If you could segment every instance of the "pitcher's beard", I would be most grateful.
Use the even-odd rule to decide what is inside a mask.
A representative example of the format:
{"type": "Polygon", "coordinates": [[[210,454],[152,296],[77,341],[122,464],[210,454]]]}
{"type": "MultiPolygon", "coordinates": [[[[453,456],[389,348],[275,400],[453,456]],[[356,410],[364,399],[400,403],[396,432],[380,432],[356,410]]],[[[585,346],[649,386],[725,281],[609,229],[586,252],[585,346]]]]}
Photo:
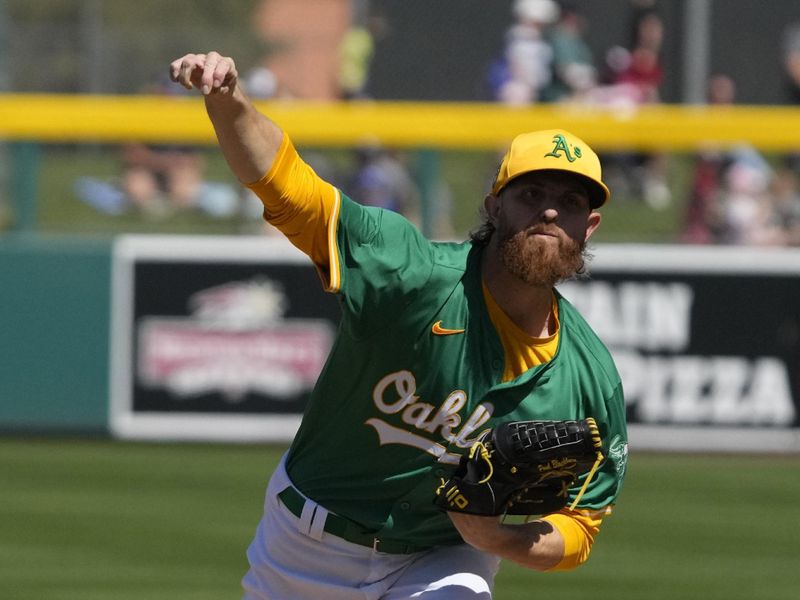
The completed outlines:
{"type": "Polygon", "coordinates": [[[585,242],[580,243],[566,236],[557,236],[558,243],[554,244],[540,236],[530,235],[530,230],[523,230],[506,236],[499,240],[500,255],[504,266],[510,273],[530,285],[542,287],[553,287],[558,283],[574,276],[583,267],[585,242]]]}

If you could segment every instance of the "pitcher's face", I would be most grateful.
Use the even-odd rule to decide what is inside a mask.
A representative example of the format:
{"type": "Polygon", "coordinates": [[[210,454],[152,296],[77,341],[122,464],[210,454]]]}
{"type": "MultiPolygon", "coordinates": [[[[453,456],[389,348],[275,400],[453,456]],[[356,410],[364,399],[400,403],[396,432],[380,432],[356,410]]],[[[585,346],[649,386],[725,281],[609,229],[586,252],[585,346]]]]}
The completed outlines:
{"type": "Polygon", "coordinates": [[[511,182],[500,192],[499,197],[488,196],[486,208],[495,226],[498,246],[504,267],[512,274],[529,284],[551,287],[557,283],[574,275],[583,264],[583,253],[587,241],[600,222],[600,214],[592,211],[587,191],[579,177],[560,171],[537,171],[519,177],[511,182]]]}

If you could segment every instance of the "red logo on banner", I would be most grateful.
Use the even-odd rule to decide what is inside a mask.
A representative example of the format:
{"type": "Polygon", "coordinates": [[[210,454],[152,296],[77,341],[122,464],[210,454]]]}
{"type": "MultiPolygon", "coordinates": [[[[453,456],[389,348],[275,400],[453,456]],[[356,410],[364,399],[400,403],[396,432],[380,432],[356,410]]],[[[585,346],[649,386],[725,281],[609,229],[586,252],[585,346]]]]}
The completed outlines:
{"type": "Polygon", "coordinates": [[[288,302],[279,285],[264,278],[247,282],[234,282],[198,292],[188,300],[193,315],[185,318],[149,317],[142,319],[139,330],[138,372],[140,381],[147,386],[165,388],[178,397],[187,397],[216,392],[221,393],[230,402],[241,400],[248,392],[262,393],[274,398],[290,399],[299,393],[312,388],[325,362],[333,340],[332,325],[327,321],[283,318],[288,302]]]}

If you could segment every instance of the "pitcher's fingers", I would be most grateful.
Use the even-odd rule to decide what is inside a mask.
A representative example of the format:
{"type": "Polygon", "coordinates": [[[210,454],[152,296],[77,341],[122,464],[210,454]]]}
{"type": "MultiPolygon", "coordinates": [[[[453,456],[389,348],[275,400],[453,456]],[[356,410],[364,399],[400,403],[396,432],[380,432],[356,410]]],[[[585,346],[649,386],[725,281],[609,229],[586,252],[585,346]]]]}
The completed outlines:
{"type": "Polygon", "coordinates": [[[217,66],[214,70],[211,91],[216,91],[225,94],[230,93],[232,87],[235,83],[238,76],[236,72],[236,66],[231,58],[223,56],[217,64],[217,66]]]}
{"type": "Polygon", "coordinates": [[[211,51],[206,56],[201,81],[201,90],[203,94],[209,94],[214,86],[215,80],[215,72],[222,58],[217,52],[211,51]]]}
{"type": "Polygon", "coordinates": [[[187,55],[171,62],[169,68],[169,76],[172,81],[177,82],[179,77],[181,66],[184,60],[191,55],[187,55]]]}
{"type": "Polygon", "coordinates": [[[196,69],[202,69],[205,62],[205,55],[201,55],[189,54],[180,59],[177,75],[177,81],[187,89],[191,89],[195,86],[192,80],[196,69]]]}
{"type": "Polygon", "coordinates": [[[237,73],[233,60],[227,57],[222,57],[222,59],[218,62],[213,74],[213,89],[218,89],[222,91],[223,86],[228,86],[237,79],[237,73]]]}

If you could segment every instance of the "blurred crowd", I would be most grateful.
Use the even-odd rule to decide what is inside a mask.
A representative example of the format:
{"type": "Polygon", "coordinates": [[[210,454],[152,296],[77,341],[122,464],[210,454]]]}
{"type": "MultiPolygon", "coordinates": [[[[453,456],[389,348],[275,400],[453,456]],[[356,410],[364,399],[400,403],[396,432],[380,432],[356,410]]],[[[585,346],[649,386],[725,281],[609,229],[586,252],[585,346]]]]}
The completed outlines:
{"type": "MultiPolygon", "coordinates": [[[[689,191],[685,224],[682,234],[682,242],[699,244],[800,245],[800,186],[797,179],[800,168],[800,155],[790,154],[771,161],[751,146],[742,145],[728,150],[708,148],[696,155],[689,191]]],[[[736,88],[732,79],[724,75],[714,75],[709,82],[708,101],[710,105],[721,106],[735,102],[736,88]]]]}
{"type": "MultiPolygon", "coordinates": [[[[213,181],[208,179],[206,154],[199,147],[163,145],[126,144],[120,150],[121,171],[118,176],[110,178],[80,177],[74,182],[74,191],[79,198],[100,212],[112,215],[137,214],[150,221],[162,221],[191,211],[211,218],[237,220],[243,233],[275,233],[262,218],[263,208],[259,199],[245,187],[229,181],[213,181]]],[[[420,191],[407,155],[385,147],[373,140],[366,140],[337,161],[320,152],[304,152],[304,157],[321,176],[363,204],[399,212],[421,227],[422,223],[420,191]]],[[[452,236],[449,195],[444,191],[437,194],[434,210],[427,216],[431,219],[430,234],[441,239],[452,236]]]]}
{"type": "MultiPolygon", "coordinates": [[[[121,147],[119,176],[112,178],[79,177],[75,182],[74,191],[79,198],[100,212],[117,215],[136,214],[152,220],[162,220],[191,211],[211,217],[238,220],[242,232],[272,234],[277,231],[262,220],[262,203],[252,192],[237,183],[208,180],[206,156],[200,148],[186,146],[130,144],[121,147]]],[[[365,139],[354,148],[339,153],[338,160],[324,153],[306,151],[303,156],[319,174],[362,204],[399,212],[419,226],[423,226],[421,190],[410,155],[381,145],[376,139],[365,139]]],[[[368,77],[376,43],[386,31],[386,21],[378,14],[362,11],[344,33],[338,49],[338,66],[336,76],[336,96],[341,101],[369,100],[368,77]]],[[[253,100],[290,100],[299,96],[284,83],[266,60],[242,72],[242,86],[253,100]]],[[[430,196],[425,216],[427,234],[444,240],[453,236],[451,193],[444,182],[438,182],[427,191],[430,196]]],[[[186,91],[166,80],[160,80],[142,92],[160,95],[185,95],[186,91]]]]}
{"type": "MultiPolygon", "coordinates": [[[[240,214],[243,209],[244,201],[240,187],[227,181],[216,181],[208,178],[206,153],[199,147],[190,145],[129,143],[121,145],[118,156],[120,172],[113,178],[80,177],[75,180],[73,190],[77,197],[101,213],[113,215],[136,214],[152,221],[161,221],[193,211],[215,218],[226,218],[240,214]]],[[[166,77],[161,77],[141,91],[147,94],[168,96],[185,95],[187,91],[171,83],[166,77]]]]}
{"type": "MultiPolygon", "coordinates": [[[[567,0],[514,0],[501,51],[486,73],[486,86],[491,99],[514,107],[548,103],[569,103],[625,109],[662,102],[661,89],[665,76],[664,41],[668,33],[659,0],[629,0],[629,22],[624,28],[623,39],[600,52],[589,44],[587,37],[591,25],[578,4],[567,0]]],[[[655,211],[686,210],[680,240],[689,243],[800,245],[800,153],[783,157],[763,157],[755,148],[743,146],[735,148],[706,148],[691,158],[688,197],[674,184],[675,160],[666,153],[619,152],[603,154],[604,174],[618,204],[640,202],[655,211]]],[[[190,209],[215,218],[239,218],[247,231],[270,230],[262,223],[260,202],[239,184],[209,180],[206,158],[198,148],[148,145],[125,145],[120,155],[121,171],[118,177],[107,181],[84,177],[75,182],[76,195],[99,211],[112,214],[137,213],[160,220],[190,209]]],[[[424,200],[415,156],[367,140],[349,153],[348,159],[335,161],[322,154],[310,154],[312,165],[354,199],[366,204],[398,211],[420,225],[425,220],[429,234],[442,239],[453,235],[451,193],[445,182],[426,190],[424,200]]],[[[338,49],[334,94],[340,101],[369,100],[370,71],[378,43],[388,35],[389,26],[384,16],[362,9],[342,36],[338,49]]],[[[243,83],[249,94],[257,100],[296,98],[267,61],[243,72],[243,83]]],[[[782,45],[787,101],[800,105],[800,25],[789,25],[782,45]]],[[[706,102],[717,107],[736,102],[736,81],[724,74],[715,74],[709,79],[706,102]]],[[[181,88],[162,82],[148,93],[181,94],[181,88]]]]}
{"type": "MultiPolygon", "coordinates": [[[[663,79],[662,53],[665,30],[664,23],[655,0],[631,0],[627,39],[608,49],[603,60],[598,60],[586,39],[589,23],[576,4],[551,0],[516,0],[513,5],[514,21],[505,34],[504,52],[493,64],[489,74],[490,93],[497,101],[516,106],[540,103],[576,103],[624,108],[660,102],[659,89],[663,79]]],[[[607,175],[616,197],[640,199],[657,211],[669,207],[672,196],[667,180],[667,157],[661,154],[617,153],[603,157],[607,175]]]]}
{"type": "MultiPolygon", "coordinates": [[[[607,49],[599,59],[585,38],[590,24],[574,2],[549,0],[517,0],[512,4],[513,21],[505,34],[503,54],[492,64],[486,80],[493,99],[515,107],[543,103],[572,103],[623,108],[661,102],[660,88],[664,78],[663,49],[665,26],[657,0],[630,0],[630,23],[625,40],[607,49]]],[[[752,147],[743,146],[729,150],[706,149],[693,159],[690,190],[681,240],[688,243],[800,245],[800,192],[798,188],[800,153],[769,161],[752,147]]],[[[642,201],[655,210],[665,210],[673,203],[673,192],[670,183],[670,160],[666,154],[617,153],[603,156],[605,173],[617,201],[642,201]]],[[[800,25],[788,26],[783,44],[784,70],[786,74],[787,100],[800,105],[800,25]]],[[[735,103],[736,83],[724,74],[714,74],[708,82],[707,103],[713,106],[735,103]]]]}
{"type": "Polygon", "coordinates": [[[663,21],[656,0],[630,0],[630,22],[627,40],[608,49],[603,60],[598,61],[586,38],[589,23],[576,4],[551,0],[516,0],[513,5],[513,22],[506,31],[503,52],[491,66],[488,81],[491,93],[496,100],[512,105],[526,105],[539,102],[577,102],[608,105],[636,105],[660,102],[659,88],[663,80],[662,49],[665,34],[663,21]]]}

